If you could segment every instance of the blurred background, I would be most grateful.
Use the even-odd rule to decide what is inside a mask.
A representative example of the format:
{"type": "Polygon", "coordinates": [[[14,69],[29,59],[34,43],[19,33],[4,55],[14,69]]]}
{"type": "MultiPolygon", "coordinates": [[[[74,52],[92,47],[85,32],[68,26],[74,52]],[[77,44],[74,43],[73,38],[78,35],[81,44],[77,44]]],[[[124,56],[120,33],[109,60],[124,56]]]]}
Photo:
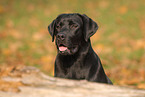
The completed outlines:
{"type": "Polygon", "coordinates": [[[12,66],[18,66],[23,65],[30,66],[34,66],[40,69],[47,74],[53,76],[53,72],[55,57],[57,53],[56,51],[55,44],[51,42],[51,37],[47,29],[48,25],[61,13],[78,13],[85,14],[91,18],[98,23],[99,29],[95,35],[91,37],[92,45],[96,53],[99,55],[106,73],[115,85],[127,86],[145,89],[145,0],[54,0],[0,0],[0,67],[5,67],[5,69],[12,66]]]}

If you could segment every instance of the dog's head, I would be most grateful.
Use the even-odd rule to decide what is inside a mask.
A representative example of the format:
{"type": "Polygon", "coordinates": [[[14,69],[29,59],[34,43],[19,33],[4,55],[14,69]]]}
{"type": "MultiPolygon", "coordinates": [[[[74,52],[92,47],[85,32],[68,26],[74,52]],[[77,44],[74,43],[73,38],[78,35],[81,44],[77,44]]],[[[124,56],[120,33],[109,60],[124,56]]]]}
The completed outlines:
{"type": "Polygon", "coordinates": [[[48,27],[49,33],[50,33],[52,37],[52,41],[53,43],[55,36],[56,38],[56,45],[59,53],[63,55],[72,55],[76,53],[79,49],[83,40],[83,42],[87,42],[89,41],[91,36],[97,31],[98,27],[97,23],[95,22],[87,16],[86,15],[82,15],[77,13],[74,14],[62,14],[57,17],[48,27]]]}

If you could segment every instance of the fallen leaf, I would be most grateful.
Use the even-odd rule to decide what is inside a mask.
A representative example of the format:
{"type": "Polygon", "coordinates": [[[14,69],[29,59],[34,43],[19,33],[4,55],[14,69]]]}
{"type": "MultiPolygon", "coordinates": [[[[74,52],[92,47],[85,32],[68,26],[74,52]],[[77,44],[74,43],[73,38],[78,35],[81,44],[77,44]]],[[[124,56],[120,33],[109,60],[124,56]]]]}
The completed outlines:
{"type": "Polygon", "coordinates": [[[29,22],[32,27],[38,27],[40,23],[40,22],[37,18],[33,17],[29,19],[29,22]]]}
{"type": "Polygon", "coordinates": [[[128,9],[127,6],[121,6],[119,9],[120,14],[124,14],[127,13],[128,9]]]}
{"type": "Polygon", "coordinates": [[[32,36],[33,38],[33,39],[37,41],[38,40],[42,40],[44,36],[42,35],[45,35],[39,32],[37,32],[32,36]]]}
{"type": "Polygon", "coordinates": [[[8,82],[1,80],[0,81],[0,89],[1,91],[10,92],[20,92],[20,89],[18,87],[22,86],[26,86],[21,82],[8,82]]]}
{"type": "Polygon", "coordinates": [[[5,12],[4,7],[0,5],[0,14],[4,12],[5,12]]]}
{"type": "Polygon", "coordinates": [[[141,39],[139,40],[137,40],[135,44],[136,44],[135,48],[137,49],[144,48],[145,50],[145,40],[141,39]]]}
{"type": "Polygon", "coordinates": [[[102,1],[99,3],[99,7],[104,8],[104,9],[108,7],[109,6],[109,2],[105,1],[102,1]]]}
{"type": "Polygon", "coordinates": [[[136,86],[141,89],[145,89],[145,83],[140,83],[136,86]]]}
{"type": "Polygon", "coordinates": [[[8,56],[12,54],[11,50],[9,49],[3,49],[2,52],[3,55],[8,56]]]}

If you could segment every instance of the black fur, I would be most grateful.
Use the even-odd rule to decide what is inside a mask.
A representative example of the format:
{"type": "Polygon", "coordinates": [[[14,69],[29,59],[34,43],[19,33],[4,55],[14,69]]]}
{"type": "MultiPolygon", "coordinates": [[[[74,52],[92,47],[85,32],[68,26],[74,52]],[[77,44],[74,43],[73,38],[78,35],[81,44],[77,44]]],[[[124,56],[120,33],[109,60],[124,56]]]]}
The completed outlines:
{"type": "Polygon", "coordinates": [[[76,13],[72,14],[62,14],[57,17],[48,27],[49,33],[50,33],[52,37],[52,41],[54,41],[55,38],[55,41],[58,52],[55,62],[55,77],[59,77],[64,78],[82,80],[80,79],[85,79],[89,81],[105,83],[112,84],[112,83],[108,77],[106,75],[101,64],[101,62],[99,58],[95,52],[93,50],[91,46],[90,39],[91,36],[97,32],[98,26],[96,22],[95,22],[87,16],[76,13]]]}

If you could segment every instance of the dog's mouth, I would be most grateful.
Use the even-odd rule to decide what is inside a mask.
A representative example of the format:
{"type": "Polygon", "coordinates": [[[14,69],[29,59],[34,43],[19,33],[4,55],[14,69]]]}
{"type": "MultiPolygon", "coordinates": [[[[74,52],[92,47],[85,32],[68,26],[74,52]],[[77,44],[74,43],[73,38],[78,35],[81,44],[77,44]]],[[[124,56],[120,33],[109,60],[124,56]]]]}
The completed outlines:
{"type": "Polygon", "coordinates": [[[60,54],[67,55],[71,55],[77,52],[78,50],[78,46],[77,45],[72,47],[67,47],[67,46],[63,44],[59,44],[61,45],[58,45],[58,49],[60,54]]]}
{"type": "Polygon", "coordinates": [[[60,44],[59,47],[59,51],[63,52],[69,49],[65,46],[66,45],[60,44]]]}

